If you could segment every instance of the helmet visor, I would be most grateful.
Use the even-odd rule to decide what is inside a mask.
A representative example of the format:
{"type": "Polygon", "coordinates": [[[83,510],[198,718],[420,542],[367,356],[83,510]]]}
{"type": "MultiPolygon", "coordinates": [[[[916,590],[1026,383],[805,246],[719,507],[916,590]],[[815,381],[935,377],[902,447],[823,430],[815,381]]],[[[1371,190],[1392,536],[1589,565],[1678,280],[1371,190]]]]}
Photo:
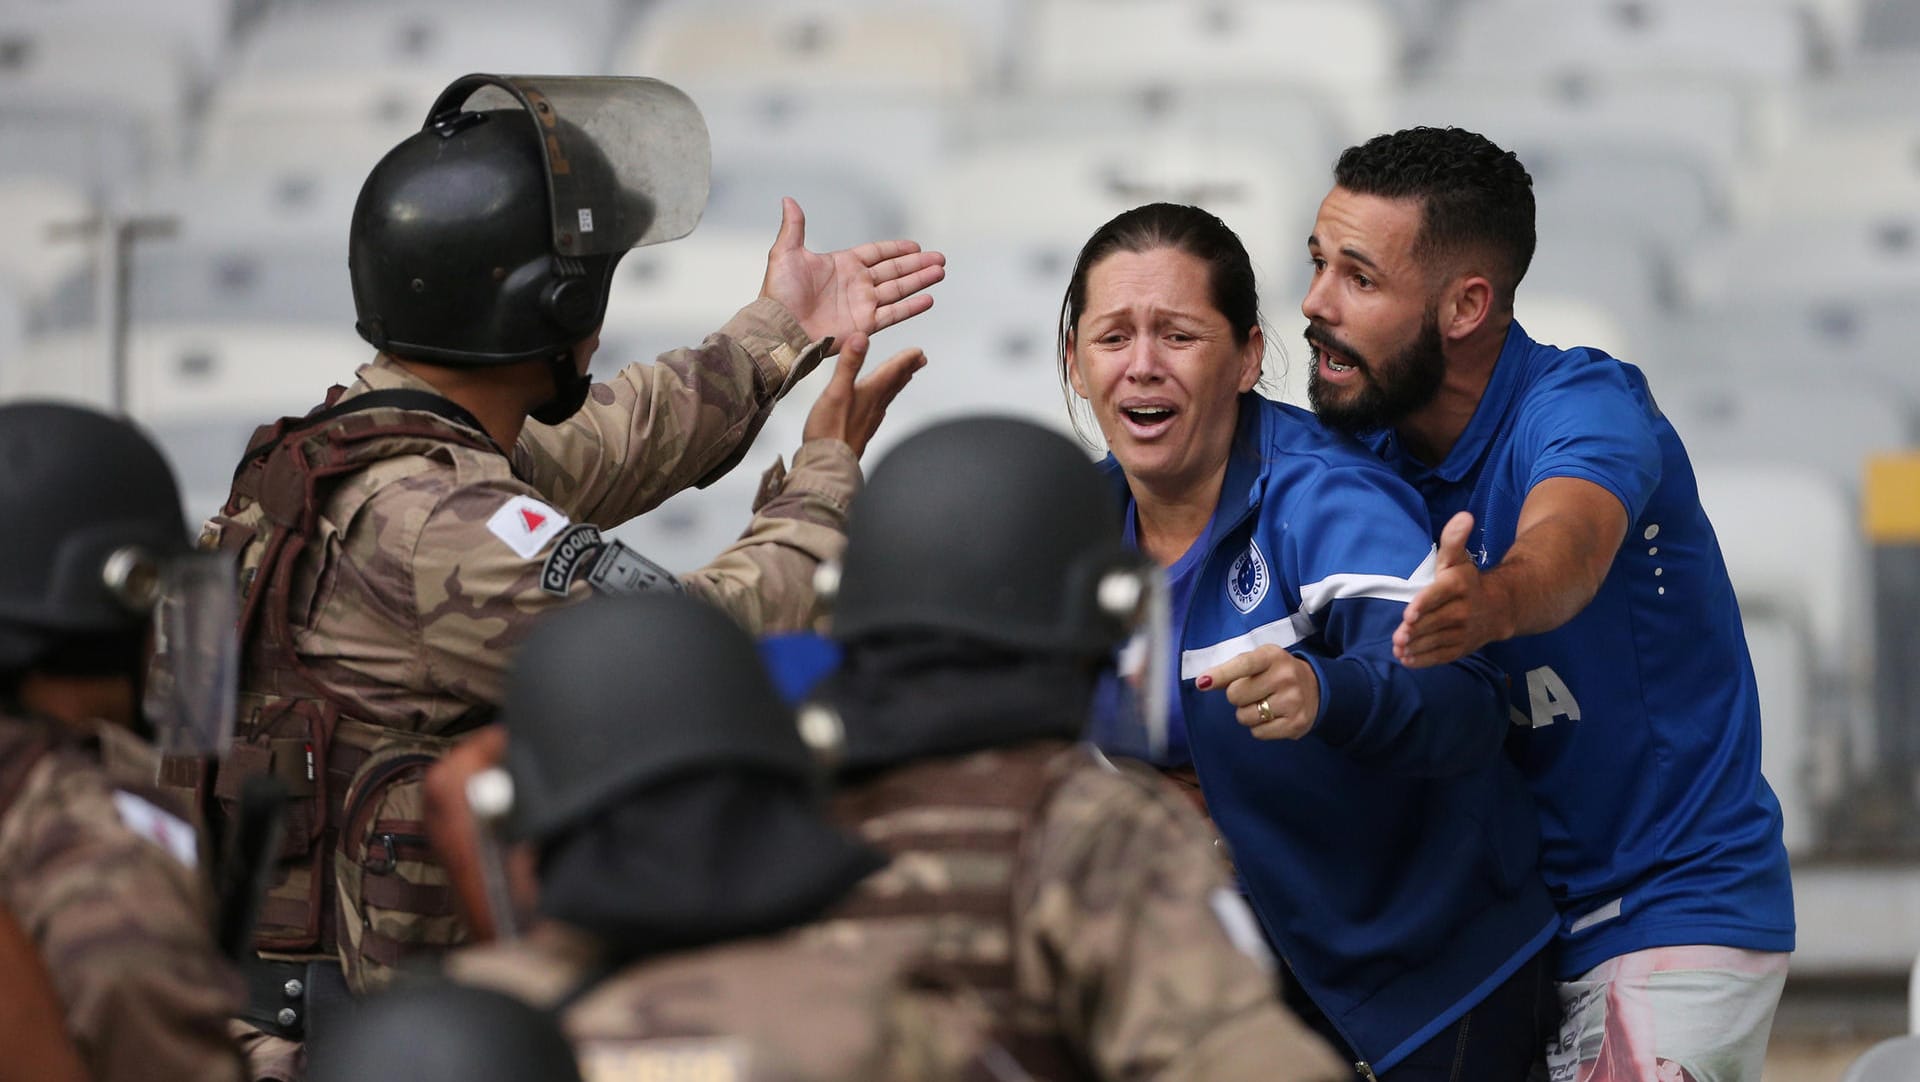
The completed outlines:
{"type": "Polygon", "coordinates": [[[709,195],[710,139],[700,111],[682,91],[657,79],[634,77],[503,76],[476,74],[457,80],[441,95],[428,119],[430,125],[455,112],[524,107],[542,131],[552,214],[554,251],[565,258],[604,255],[684,237],[698,225],[709,195]]]}
{"type": "Polygon", "coordinates": [[[1157,763],[1167,760],[1171,703],[1178,693],[1174,657],[1169,588],[1163,569],[1149,565],[1124,573],[1138,580],[1141,589],[1129,621],[1131,635],[1117,651],[1113,699],[1103,702],[1107,695],[1098,692],[1089,736],[1103,749],[1157,763]]]}
{"type": "Polygon", "coordinates": [[[232,737],[237,692],[239,645],[236,629],[239,603],[236,579],[230,560],[224,554],[195,552],[170,557],[158,565],[158,596],[153,609],[153,650],[142,710],[152,727],[162,755],[202,758],[224,756],[232,737]]]}

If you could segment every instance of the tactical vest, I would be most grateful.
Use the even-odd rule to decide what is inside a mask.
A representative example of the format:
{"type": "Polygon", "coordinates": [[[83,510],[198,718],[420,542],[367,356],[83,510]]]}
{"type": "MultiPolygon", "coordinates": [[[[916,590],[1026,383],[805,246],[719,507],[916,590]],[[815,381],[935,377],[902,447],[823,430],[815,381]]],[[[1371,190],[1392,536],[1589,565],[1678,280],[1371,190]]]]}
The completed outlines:
{"type": "Polygon", "coordinates": [[[917,983],[965,991],[981,999],[996,1020],[991,1036],[1036,1079],[1080,1079],[1090,1075],[1061,1033],[1050,1004],[1028,1004],[1019,995],[1011,946],[1015,941],[1013,880],[1022,862],[1026,841],[1054,792],[1073,770],[1090,765],[1085,749],[1062,741],[1048,740],[987,752],[903,764],[835,793],[831,805],[834,821],[895,857],[893,866],[873,875],[824,917],[827,921],[894,925],[917,919],[939,926],[937,949],[914,965],[917,983]],[[941,874],[917,875],[906,865],[931,859],[946,866],[941,874]]]}
{"type": "MultiPolygon", "coordinates": [[[[453,740],[370,724],[352,716],[352,707],[315,678],[296,652],[288,608],[299,561],[319,532],[319,519],[338,483],[372,464],[453,444],[492,453],[500,450],[458,406],[430,393],[407,390],[372,391],[341,403],[342,388],[334,387],[323,408],[305,417],[283,419],[256,431],[235,474],[230,497],[202,539],[235,558],[240,584],[243,673],[234,746],[225,760],[209,770],[194,761],[168,760],[162,777],[171,784],[192,786],[217,822],[232,817],[246,779],[269,773],[285,784],[291,798],[282,845],[257,921],[254,945],[262,952],[299,957],[339,955],[350,989],[361,994],[385,983],[405,952],[444,950],[465,938],[448,879],[430,850],[423,822],[422,777],[453,740]]],[[[476,716],[464,728],[477,727],[488,719],[476,716]]]]}

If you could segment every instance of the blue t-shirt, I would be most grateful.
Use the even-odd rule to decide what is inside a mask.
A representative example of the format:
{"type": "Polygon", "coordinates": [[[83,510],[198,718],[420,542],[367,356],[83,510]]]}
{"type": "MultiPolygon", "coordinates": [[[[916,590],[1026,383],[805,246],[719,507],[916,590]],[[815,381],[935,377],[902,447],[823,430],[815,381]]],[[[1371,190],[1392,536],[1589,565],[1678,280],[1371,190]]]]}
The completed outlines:
{"type": "Polygon", "coordinates": [[[1626,539],[1594,601],[1555,631],[1489,645],[1483,653],[1508,673],[1516,755],[1541,812],[1542,871],[1561,909],[1562,978],[1574,976],[1613,956],[1657,946],[1700,944],[1777,952],[1794,948],[1794,917],[1779,803],[1760,772],[1761,725],[1755,679],[1731,582],[1711,526],[1702,510],[1689,458],[1638,369],[1591,348],[1566,351],[1535,343],[1514,323],[1473,419],[1442,463],[1430,468],[1411,456],[1390,430],[1365,440],[1422,493],[1436,537],[1455,512],[1469,510],[1476,518],[1468,548],[1483,569],[1497,565],[1513,542],[1521,506],[1532,487],[1549,478],[1574,477],[1600,485],[1619,499],[1631,520],[1626,539]]]}

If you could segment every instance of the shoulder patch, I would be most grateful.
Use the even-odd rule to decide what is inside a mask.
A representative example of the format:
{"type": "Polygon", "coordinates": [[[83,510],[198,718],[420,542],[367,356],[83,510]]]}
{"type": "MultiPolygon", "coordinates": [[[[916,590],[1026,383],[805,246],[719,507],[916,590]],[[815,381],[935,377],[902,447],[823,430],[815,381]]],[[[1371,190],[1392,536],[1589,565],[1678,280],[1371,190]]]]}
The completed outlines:
{"type": "Polygon", "coordinates": [[[1230,567],[1226,581],[1226,590],[1230,601],[1241,614],[1249,614],[1266,597],[1270,584],[1270,574],[1268,566],[1256,542],[1250,540],[1248,548],[1237,557],[1230,567]]]}
{"type": "Polygon", "coordinates": [[[115,790],[112,795],[115,807],[122,822],[131,832],[160,846],[181,863],[190,868],[198,867],[198,840],[194,829],[183,820],[137,795],[121,790],[115,790]]]}
{"type": "Polygon", "coordinates": [[[673,573],[615,539],[609,543],[596,561],[588,577],[589,583],[600,593],[612,595],[624,595],[660,590],[684,592],[684,586],[673,573]]]}
{"type": "Polygon", "coordinates": [[[507,500],[488,520],[488,529],[522,558],[529,559],[570,524],[570,519],[555,508],[529,496],[517,495],[507,500]]]}
{"type": "Polygon", "coordinates": [[[594,565],[596,555],[604,542],[598,528],[588,522],[572,526],[562,533],[543,565],[540,582],[543,590],[557,596],[565,596],[580,573],[594,565]]]}

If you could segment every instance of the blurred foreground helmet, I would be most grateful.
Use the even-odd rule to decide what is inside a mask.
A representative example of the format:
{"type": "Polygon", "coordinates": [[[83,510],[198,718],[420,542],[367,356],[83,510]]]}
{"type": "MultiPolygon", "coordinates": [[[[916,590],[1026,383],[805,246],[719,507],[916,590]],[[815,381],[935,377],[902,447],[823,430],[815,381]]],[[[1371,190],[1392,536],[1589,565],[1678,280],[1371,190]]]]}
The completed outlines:
{"type": "Polygon", "coordinates": [[[776,692],[750,636],[715,606],[680,594],[660,593],[595,599],[557,611],[536,626],[514,658],[501,715],[509,733],[506,761],[514,792],[506,827],[518,838],[544,838],[587,817],[605,804],[638,788],[711,767],[743,767],[811,782],[816,768],[791,711],[776,692]]]}
{"type": "Polygon", "coordinates": [[[843,642],[899,632],[948,632],[1019,650],[1097,655],[1112,649],[1131,633],[1152,579],[1139,556],[1123,548],[1119,506],[1113,488],[1078,445],[1057,433],[1011,417],[959,419],[928,428],[899,444],[877,466],[850,510],[848,542],[832,605],[832,635],[843,642]]]}
{"type": "Polygon", "coordinates": [[[447,984],[402,989],[367,999],[314,1042],[311,1077],[315,1082],[579,1082],[581,1077],[569,1042],[555,1016],[496,990],[447,984]]]}
{"type": "Polygon", "coordinates": [[[144,681],[144,712],[166,754],[219,754],[229,741],[237,664],[235,575],[224,556],[191,551],[176,481],[161,451],[133,424],[89,409],[51,402],[0,405],[0,520],[9,523],[4,559],[0,561],[0,673],[39,667],[68,675],[133,677],[141,672],[150,645],[154,658],[153,674],[144,681]]]}
{"type": "Polygon", "coordinates": [[[189,543],[176,482],[161,452],[133,425],[88,409],[50,402],[0,405],[0,517],[8,523],[4,560],[0,560],[0,669],[20,668],[46,645],[63,638],[138,630],[148,621],[157,591],[156,562],[187,550],[189,543]]]}
{"type": "Polygon", "coordinates": [[[351,225],[349,260],[359,333],[375,347],[402,357],[439,364],[479,366],[554,359],[593,332],[603,319],[615,263],[628,249],[683,237],[696,226],[706,201],[710,160],[707,130],[694,104],[676,88],[653,79],[475,75],[452,82],[432,107],[423,129],[394,148],[373,168],[360,193],[351,225]]]}

